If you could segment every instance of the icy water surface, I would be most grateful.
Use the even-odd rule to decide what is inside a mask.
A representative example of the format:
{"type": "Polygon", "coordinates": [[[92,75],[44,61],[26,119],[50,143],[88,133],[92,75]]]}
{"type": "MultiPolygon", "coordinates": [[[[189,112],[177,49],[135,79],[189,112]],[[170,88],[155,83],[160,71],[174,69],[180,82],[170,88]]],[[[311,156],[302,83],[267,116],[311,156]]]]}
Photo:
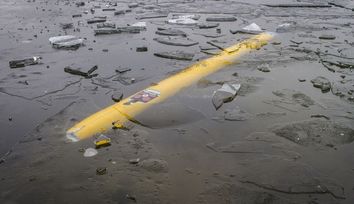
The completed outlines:
{"type": "Polygon", "coordinates": [[[354,95],[354,64],[353,1],[339,1],[200,1],[85,1],[83,6],[77,1],[53,0],[19,1],[2,0],[0,6],[0,131],[0,199],[1,203],[280,203],[354,203],[354,95]],[[98,154],[92,157],[83,157],[86,148],[94,148],[95,137],[75,143],[67,141],[65,131],[84,118],[113,103],[111,96],[123,93],[125,98],[201,60],[211,57],[220,50],[252,36],[243,32],[232,34],[230,30],[237,31],[254,22],[264,30],[276,33],[274,39],[262,48],[239,58],[220,71],[200,80],[167,100],[150,108],[136,117],[128,130],[113,130],[106,133],[111,139],[111,145],[97,149],[98,154]],[[136,33],[123,33],[107,35],[93,35],[98,25],[86,23],[95,16],[107,16],[107,21],[123,27],[140,21],[146,22],[146,29],[136,33]],[[213,93],[225,83],[242,85],[235,99],[216,110],[212,102],[213,93]],[[83,39],[85,44],[76,49],[54,49],[47,39],[60,35],[74,35],[83,39]],[[170,34],[199,44],[188,46],[174,46],[157,42],[154,38],[166,36],[156,34],[157,29],[178,29],[170,34]],[[165,23],[177,15],[198,14],[196,22],[205,24],[218,23],[217,27],[202,30],[196,25],[178,25],[165,23]],[[8,61],[41,55],[42,64],[11,69],[8,61]],[[192,61],[161,58],[154,53],[181,51],[194,55],[192,61]],[[65,67],[89,69],[95,65],[99,67],[90,78],[64,72],[65,67]],[[219,18],[218,22],[206,21],[208,17],[219,18]],[[73,23],[72,27],[64,29],[62,24],[73,23]],[[140,47],[147,47],[147,51],[137,52],[140,47]],[[115,70],[129,70],[121,74],[115,70]],[[123,14],[113,15],[122,10],[123,14]]]}

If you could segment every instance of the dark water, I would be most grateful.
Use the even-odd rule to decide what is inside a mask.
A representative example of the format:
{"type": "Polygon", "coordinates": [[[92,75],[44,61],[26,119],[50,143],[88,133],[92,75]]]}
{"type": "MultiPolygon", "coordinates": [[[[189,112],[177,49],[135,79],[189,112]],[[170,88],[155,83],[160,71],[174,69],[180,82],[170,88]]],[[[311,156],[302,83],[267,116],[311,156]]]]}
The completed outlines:
{"type": "MultiPolygon", "coordinates": [[[[138,7],[121,16],[114,16],[112,11],[102,12],[108,2],[92,1],[80,8],[70,1],[1,1],[0,58],[0,152],[4,161],[0,165],[1,170],[0,197],[1,203],[135,203],[134,199],[139,203],[353,203],[354,173],[353,158],[354,122],[352,94],[354,82],[352,70],[329,65],[335,72],[330,71],[318,60],[339,61],[353,64],[353,12],[348,9],[336,7],[326,8],[270,8],[260,4],[276,2],[206,1],[165,1],[141,1],[138,7]],[[163,79],[197,61],[211,56],[200,52],[199,46],[209,46],[206,41],[217,40],[216,44],[225,48],[251,36],[239,34],[232,35],[228,29],[239,29],[253,22],[268,31],[275,31],[279,24],[289,23],[293,26],[280,33],[265,47],[240,58],[237,62],[144,112],[135,119],[145,126],[135,124],[130,131],[117,130],[106,133],[112,140],[112,146],[99,149],[96,157],[84,158],[82,150],[94,146],[92,138],[76,143],[66,142],[65,131],[77,121],[113,103],[110,96],[115,92],[122,92],[127,96],[163,79]],[[147,30],[137,34],[120,34],[94,37],[95,24],[85,24],[93,15],[82,13],[98,4],[95,15],[107,15],[109,20],[119,25],[138,22],[137,16],[150,12],[185,13],[201,13],[201,22],[212,13],[228,13],[236,16],[238,20],[234,22],[220,22],[222,38],[201,37],[201,33],[216,34],[216,29],[201,30],[194,26],[178,26],[166,24],[167,18],[147,19],[147,30]],[[171,27],[181,29],[200,45],[190,47],[177,47],[160,44],[153,40],[158,27],[171,27]],[[216,111],[211,101],[213,92],[219,88],[221,82],[240,83],[242,87],[236,98],[216,111]],[[71,34],[86,38],[84,46],[74,51],[53,49],[47,38],[65,34],[71,34]],[[153,56],[154,52],[181,50],[195,54],[193,62],[164,59],[153,56]],[[89,68],[98,64],[98,77],[86,79],[66,73],[62,70],[67,66],[89,68]],[[8,65],[9,60],[41,55],[43,64],[11,70],[8,65]],[[332,91],[323,93],[312,85],[311,80],[319,76],[326,77],[332,84],[332,91]],[[228,121],[224,119],[225,112],[240,109],[248,114],[247,121],[228,121]],[[115,70],[120,67],[127,67],[132,69],[123,75],[127,79],[135,78],[135,83],[126,86],[113,79],[118,76],[115,70]],[[75,29],[62,30],[59,23],[73,22],[75,29]],[[321,40],[317,37],[328,33],[335,36],[335,40],[321,40]],[[107,168],[107,175],[95,175],[98,167],[107,168]],[[138,46],[148,46],[148,52],[135,52],[138,46]],[[269,65],[270,72],[261,72],[256,68],[269,65]],[[130,164],[129,159],[141,158],[139,164],[130,164]],[[333,94],[336,89],[342,90],[342,97],[333,94]],[[74,14],[83,14],[81,18],[70,18],[74,14]]],[[[126,8],[129,2],[118,2],[117,8],[126,8]]],[[[351,1],[341,1],[342,5],[354,7],[351,1]]],[[[324,1],[310,1],[314,3],[328,3],[324,1]]]]}

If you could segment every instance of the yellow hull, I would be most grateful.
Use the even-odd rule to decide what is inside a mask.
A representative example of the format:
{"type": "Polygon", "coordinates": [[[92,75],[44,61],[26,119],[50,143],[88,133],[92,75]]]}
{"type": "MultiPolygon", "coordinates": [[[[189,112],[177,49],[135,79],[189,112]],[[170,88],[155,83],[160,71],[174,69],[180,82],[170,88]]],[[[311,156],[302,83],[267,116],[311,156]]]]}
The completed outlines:
{"type": "Polygon", "coordinates": [[[168,78],[163,80],[157,84],[149,87],[133,95],[90,116],[78,123],[67,131],[67,137],[73,141],[78,141],[92,136],[96,134],[106,132],[114,127],[121,128],[130,120],[134,120],[134,117],[154,104],[160,103],[169,97],[174,95],[181,90],[191,85],[197,81],[219,70],[232,63],[236,59],[254,49],[259,49],[272,39],[273,35],[269,33],[262,33],[249,39],[239,43],[224,50],[217,55],[197,63],[168,78]]]}

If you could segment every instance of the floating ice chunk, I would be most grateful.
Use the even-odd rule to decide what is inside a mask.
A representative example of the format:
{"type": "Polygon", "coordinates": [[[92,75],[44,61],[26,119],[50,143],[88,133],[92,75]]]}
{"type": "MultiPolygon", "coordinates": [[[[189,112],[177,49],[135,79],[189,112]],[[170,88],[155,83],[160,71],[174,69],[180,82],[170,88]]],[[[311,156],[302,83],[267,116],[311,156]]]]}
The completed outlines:
{"type": "Polygon", "coordinates": [[[257,24],[253,23],[249,25],[242,28],[243,30],[252,31],[262,31],[261,26],[260,28],[257,24]]]}

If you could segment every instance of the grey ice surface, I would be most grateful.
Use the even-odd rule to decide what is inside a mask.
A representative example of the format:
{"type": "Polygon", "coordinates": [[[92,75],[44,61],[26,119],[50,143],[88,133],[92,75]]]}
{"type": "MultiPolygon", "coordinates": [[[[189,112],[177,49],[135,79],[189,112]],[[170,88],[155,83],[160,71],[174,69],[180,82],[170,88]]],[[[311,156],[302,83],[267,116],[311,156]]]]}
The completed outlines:
{"type": "Polygon", "coordinates": [[[354,73],[354,31],[354,2],[349,0],[247,0],[137,0],[133,1],[1,0],[0,8],[0,203],[221,203],[293,203],[354,204],[354,73]],[[224,68],[183,89],[163,102],[155,105],[130,120],[126,130],[114,129],[104,134],[111,139],[111,145],[99,148],[94,157],[84,157],[85,150],[95,147],[94,141],[99,135],[74,143],[67,141],[66,130],[83,119],[123,98],[128,97],[173,75],[196,63],[199,70],[204,68],[203,60],[216,56],[225,49],[263,31],[275,34],[273,39],[265,46],[224,63],[224,68]],[[236,96],[216,110],[212,104],[213,93],[225,84],[242,84],[236,96]],[[40,55],[41,61],[24,67],[10,68],[9,61],[31,59],[40,55]],[[53,46],[49,41],[52,36],[75,36],[71,42],[53,46]],[[66,67],[82,71],[83,75],[75,75],[64,72],[66,67]],[[263,30],[243,30],[253,23],[263,30]],[[155,53],[162,53],[165,58],[155,57],[155,53]],[[180,23],[167,23],[178,18],[180,23]],[[98,69],[88,71],[97,65],[98,69]]]}

